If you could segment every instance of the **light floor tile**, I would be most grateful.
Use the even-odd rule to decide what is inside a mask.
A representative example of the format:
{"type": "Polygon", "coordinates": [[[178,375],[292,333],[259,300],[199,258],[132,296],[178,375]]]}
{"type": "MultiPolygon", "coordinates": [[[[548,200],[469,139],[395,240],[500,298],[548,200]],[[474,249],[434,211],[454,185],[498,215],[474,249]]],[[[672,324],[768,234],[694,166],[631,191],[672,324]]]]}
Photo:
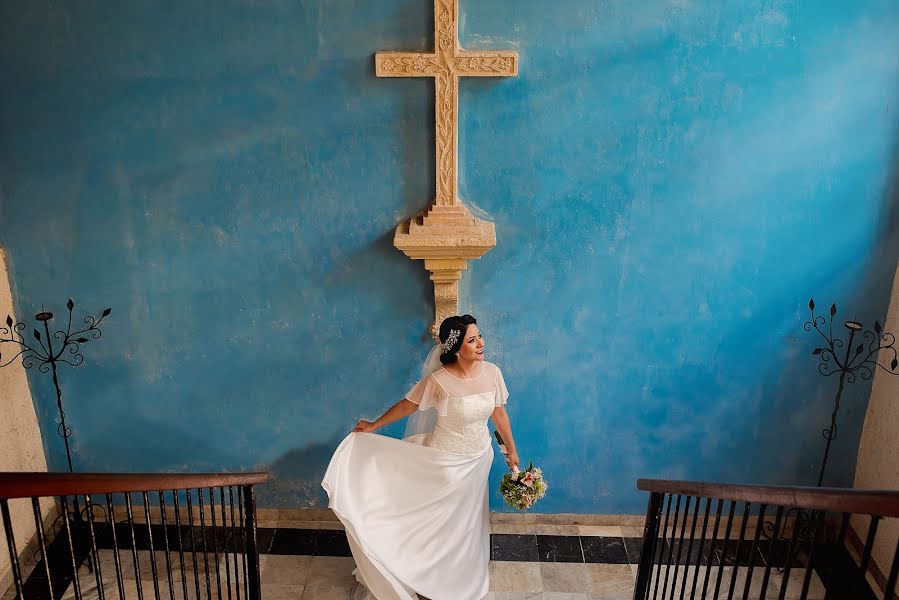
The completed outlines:
{"type": "Polygon", "coordinates": [[[578,527],[578,531],[577,535],[584,536],[618,537],[624,537],[623,532],[625,528],[614,526],[599,526],[583,525],[578,527]]]}
{"type": "Polygon", "coordinates": [[[535,530],[536,534],[543,535],[572,536],[578,536],[579,532],[580,526],[574,525],[544,524],[538,524],[535,525],[535,530]]]}
{"type": "Polygon", "coordinates": [[[257,528],[274,529],[278,527],[278,523],[277,519],[273,520],[260,520],[256,522],[257,528]]]}
{"type": "MultiPolygon", "coordinates": [[[[795,600],[801,597],[801,593],[806,573],[806,569],[802,568],[796,569],[791,570],[786,589],[785,599],[790,600],[795,600]]],[[[810,584],[807,598],[810,600],[820,600],[824,598],[826,590],[817,573],[813,572],[810,580],[810,584]]],[[[778,576],[778,592],[782,587],[783,575],[778,576]]]]}
{"type": "Polygon", "coordinates": [[[263,584],[289,585],[303,585],[307,580],[310,574],[313,557],[309,556],[269,555],[261,555],[260,560],[260,568],[261,580],[263,584]]]}
{"type": "Polygon", "coordinates": [[[629,600],[633,596],[634,584],[634,575],[631,565],[607,564],[588,564],[587,568],[590,578],[590,592],[593,598],[605,600],[617,600],[624,599],[629,600]]]}
{"type": "Polygon", "coordinates": [[[331,579],[343,577],[353,577],[353,571],[356,567],[356,564],[351,557],[335,556],[314,556],[309,569],[309,577],[316,577],[329,578],[331,579]]]}
{"type": "Polygon", "coordinates": [[[531,524],[536,523],[536,518],[535,514],[529,513],[520,514],[518,513],[491,513],[491,518],[490,516],[491,523],[525,524],[531,524]]]}
{"type": "Polygon", "coordinates": [[[322,521],[318,520],[290,520],[282,519],[277,522],[277,528],[290,529],[320,529],[322,521]]]}
{"type": "Polygon", "coordinates": [[[306,585],[303,593],[302,600],[349,600],[356,579],[352,578],[348,581],[342,580],[318,580],[314,581],[310,580],[306,585]]]}
{"type": "Polygon", "coordinates": [[[580,563],[539,563],[541,572],[544,592],[588,593],[590,584],[586,564],[580,563]]]}
{"type": "Polygon", "coordinates": [[[523,523],[518,524],[512,523],[494,523],[491,527],[491,532],[495,534],[508,534],[527,535],[536,533],[536,525],[532,523],[531,524],[523,523]]]}
{"type": "Polygon", "coordinates": [[[538,592],[543,590],[541,564],[536,562],[514,562],[498,561],[493,564],[492,582],[491,589],[500,592],[538,592]]]}
{"type": "Polygon", "coordinates": [[[301,600],[304,595],[304,585],[298,585],[263,584],[261,588],[261,596],[266,600],[301,600]]]}

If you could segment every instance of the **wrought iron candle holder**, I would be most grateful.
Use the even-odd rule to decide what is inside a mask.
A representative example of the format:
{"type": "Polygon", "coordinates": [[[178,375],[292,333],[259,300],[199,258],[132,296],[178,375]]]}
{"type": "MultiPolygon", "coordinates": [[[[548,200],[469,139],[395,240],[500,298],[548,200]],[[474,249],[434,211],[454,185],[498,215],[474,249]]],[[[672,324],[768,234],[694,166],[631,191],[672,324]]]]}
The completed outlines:
{"type": "Polygon", "coordinates": [[[106,308],[98,319],[90,315],[83,318],[86,327],[72,332],[72,312],[75,306],[73,300],[69,299],[67,303],[68,315],[68,324],[65,331],[59,330],[51,335],[49,323],[54,317],[53,313],[43,311],[35,315],[35,319],[43,324],[44,335],[36,327],[33,331],[33,336],[36,343],[29,343],[23,333],[27,326],[23,323],[15,323],[9,314],[5,320],[6,326],[0,326],[0,367],[8,366],[21,356],[24,368],[30,369],[37,365],[40,372],[52,374],[56,395],[59,418],[58,434],[64,439],[69,471],[74,472],[69,442],[72,432],[67,425],[58,376],[57,365],[63,363],[73,366],[78,366],[83,363],[84,357],[81,353],[81,346],[89,341],[99,339],[102,333],[98,326],[111,312],[111,308],[106,308]],[[2,349],[11,345],[14,353],[11,358],[4,360],[2,349]],[[56,348],[52,347],[54,339],[61,344],[56,348]]]}
{"type": "MultiPolygon", "coordinates": [[[[884,330],[879,321],[875,321],[873,330],[867,330],[862,323],[852,320],[842,323],[849,333],[847,342],[834,335],[833,326],[837,311],[836,303],[831,305],[828,318],[815,314],[815,301],[809,300],[810,320],[804,323],[803,327],[806,332],[816,331],[825,342],[811,353],[819,359],[818,372],[825,376],[840,374],[829,426],[821,431],[826,442],[816,487],[822,485],[832,443],[837,436],[837,419],[845,386],[856,382],[860,376],[862,380],[870,380],[878,368],[895,376],[899,367],[899,355],[895,346],[895,335],[884,330]],[[892,357],[887,367],[880,361],[892,357]],[[886,358],[880,356],[881,351],[885,351],[886,358]]],[[[795,539],[801,542],[811,542],[815,535],[815,522],[821,515],[794,508],[786,511],[782,529],[767,521],[763,525],[763,536],[771,540],[787,543],[789,539],[786,533],[787,523],[791,521],[795,539]]],[[[798,545],[793,552],[800,551],[798,545]]],[[[792,556],[788,556],[787,560],[792,560],[792,556]]]]}
{"type": "Polygon", "coordinates": [[[803,326],[805,331],[815,331],[823,338],[825,345],[814,349],[813,355],[819,357],[818,372],[825,376],[839,374],[839,381],[829,427],[821,431],[826,441],[823,459],[817,482],[819,488],[822,484],[832,442],[837,436],[837,419],[841,399],[845,385],[854,383],[859,376],[864,380],[870,380],[877,368],[894,375],[899,364],[899,356],[895,347],[895,336],[891,333],[885,332],[879,322],[875,321],[873,330],[866,330],[862,324],[856,321],[846,321],[843,325],[850,332],[847,343],[833,334],[833,322],[838,309],[834,303],[830,308],[830,320],[821,315],[815,315],[815,304],[813,298],[809,302],[811,317],[803,326]],[[888,368],[881,364],[879,354],[882,350],[893,354],[888,368]],[[854,345],[858,338],[858,345],[854,345]]]}

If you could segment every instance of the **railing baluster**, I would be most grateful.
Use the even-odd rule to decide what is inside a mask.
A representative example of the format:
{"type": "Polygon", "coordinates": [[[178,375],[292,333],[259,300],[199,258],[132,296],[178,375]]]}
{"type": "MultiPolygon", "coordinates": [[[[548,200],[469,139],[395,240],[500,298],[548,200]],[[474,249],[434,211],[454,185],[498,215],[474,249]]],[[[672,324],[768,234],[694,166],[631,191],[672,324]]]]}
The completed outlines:
{"type": "Polygon", "coordinates": [[[139,559],[133,515],[133,507],[131,493],[125,493],[128,521],[131,533],[133,565],[135,574],[137,590],[139,600],[143,600],[142,583],[140,573],[139,559]]]}
{"type": "Polygon", "coordinates": [[[825,585],[825,596],[824,600],[830,600],[832,597],[833,585],[832,587],[834,573],[839,563],[840,556],[844,550],[845,538],[849,527],[850,513],[843,512],[842,515],[842,520],[839,534],[831,558],[830,567],[825,585]]]}
{"type": "MultiPolygon", "coordinates": [[[[222,522],[222,526],[221,526],[223,537],[222,560],[224,564],[226,572],[226,588],[228,596],[228,600],[231,600],[231,584],[230,561],[228,555],[227,535],[228,536],[224,487],[224,486],[218,488],[220,495],[220,502],[222,522]]],[[[210,489],[210,493],[212,493],[212,489],[210,489]]]]}
{"type": "MultiPolygon", "coordinates": [[[[675,576],[672,582],[671,595],[672,599],[676,590],[676,586],[678,579],[680,576],[680,563],[684,544],[687,521],[689,514],[692,498],[691,496],[687,496],[687,500],[684,509],[684,516],[678,543],[677,557],[675,563],[675,576]]],[[[686,574],[687,570],[685,565],[684,576],[684,582],[686,579],[686,574]]]]}
{"type": "Polygon", "coordinates": [[[98,600],[150,600],[148,577],[152,577],[154,600],[225,600],[259,600],[261,594],[258,537],[254,486],[265,481],[265,473],[205,474],[110,474],[0,473],[0,520],[10,556],[9,597],[19,600],[35,595],[56,600],[63,596],[76,600],[88,597],[98,600]],[[29,556],[26,564],[18,554],[24,550],[13,526],[10,500],[29,503],[35,526],[26,546],[29,556]],[[183,523],[180,492],[186,490],[190,530],[183,523]],[[51,517],[56,517],[52,528],[45,520],[46,498],[57,502],[51,517]],[[190,556],[183,546],[191,542],[195,584],[189,583],[190,556]],[[193,502],[200,502],[199,528],[195,527],[193,502]],[[203,597],[199,569],[205,570],[206,593],[203,597]],[[170,518],[169,493],[174,507],[175,519],[170,518]],[[198,550],[203,552],[204,566],[199,566],[198,550]],[[206,519],[210,519],[211,538],[206,533],[206,519]],[[140,525],[140,518],[146,518],[146,533],[140,525]],[[147,550],[150,555],[150,565],[141,554],[147,550]],[[151,504],[158,499],[158,517],[151,504]],[[121,514],[121,508],[127,509],[127,523],[121,514]],[[127,566],[129,544],[132,566],[127,566]],[[214,587],[210,568],[216,569],[214,587]],[[196,536],[202,528],[202,542],[196,536]],[[143,502],[143,512],[135,504],[143,502]],[[204,503],[209,500],[209,514],[204,503]]]}
{"type": "Polygon", "coordinates": [[[11,565],[11,571],[16,591],[18,598],[24,598],[23,587],[23,582],[20,569],[12,524],[9,509],[8,502],[5,498],[0,500],[0,514],[2,514],[2,520],[6,535],[11,565]]]}
{"type": "MultiPolygon", "coordinates": [[[[787,548],[787,554],[784,560],[784,573],[780,583],[780,593],[777,600],[785,600],[787,592],[787,586],[790,582],[790,572],[793,568],[793,554],[796,550],[796,544],[802,534],[801,522],[799,518],[799,511],[793,521],[793,533],[790,537],[790,544],[787,548]]],[[[813,511],[811,518],[814,519],[815,515],[813,511]]],[[[786,520],[783,525],[786,527],[786,520]]],[[[763,596],[761,600],[765,600],[763,596]]]]}
{"type": "Polygon", "coordinates": [[[99,554],[96,540],[93,513],[93,506],[89,493],[85,497],[85,506],[88,516],[88,525],[91,543],[91,548],[93,553],[95,566],[95,577],[97,585],[97,594],[99,600],[105,600],[105,592],[103,588],[103,580],[99,554]]]}
{"type": "MultiPolygon", "coordinates": [[[[777,537],[783,517],[784,510],[782,506],[778,506],[773,529],[773,533],[769,541],[769,546],[760,594],[761,594],[760,600],[765,600],[767,592],[767,587],[769,583],[776,542],[775,535],[777,537]]],[[[789,562],[792,555],[792,542],[789,549],[791,549],[787,556],[786,561],[789,562]]],[[[795,540],[795,525],[794,528],[794,535],[790,538],[795,540]]]]}
{"type": "Polygon", "coordinates": [[[188,590],[187,571],[185,567],[185,563],[183,547],[183,543],[182,526],[180,516],[179,489],[173,490],[173,498],[175,513],[175,521],[177,532],[179,559],[183,596],[183,600],[189,600],[188,595],[188,590]]]}
{"type": "MultiPolygon", "coordinates": [[[[700,569],[703,561],[703,552],[705,544],[705,540],[712,501],[711,498],[706,498],[706,504],[704,512],[703,525],[702,527],[700,541],[697,553],[697,562],[692,585],[690,599],[693,600],[695,597],[698,581],[700,569]]],[[[699,499],[697,499],[697,509],[699,505],[699,499]]],[[[708,564],[705,569],[708,570],[708,564]]],[[[691,533],[691,539],[693,534],[691,533]]]]}
{"type": "Polygon", "coordinates": [[[235,520],[233,490],[232,486],[228,486],[228,493],[230,509],[230,523],[229,538],[231,541],[233,565],[234,567],[235,594],[236,600],[240,600],[240,587],[239,567],[237,555],[237,544],[235,536],[235,520]]]}
{"type": "Polygon", "coordinates": [[[153,587],[156,600],[161,600],[159,588],[158,574],[153,537],[149,501],[147,492],[143,492],[142,495],[144,505],[144,509],[147,527],[151,565],[151,569],[153,580],[153,587]]]}
{"type": "Polygon", "coordinates": [[[664,495],[657,493],[651,493],[648,503],[647,513],[636,583],[635,584],[635,598],[646,600],[649,590],[649,586],[652,569],[652,561],[655,553],[658,537],[659,518],[664,495]]]}
{"type": "MultiPolygon", "coordinates": [[[[669,592],[668,583],[669,576],[670,574],[671,560],[674,550],[673,545],[676,534],[682,495],[678,495],[676,501],[675,510],[672,528],[672,545],[669,549],[666,564],[665,576],[663,584],[663,600],[669,592]]],[[[672,583],[673,588],[674,583],[672,583]]]]}
{"type": "Polygon", "coordinates": [[[650,494],[651,509],[647,511],[644,546],[637,569],[633,600],[705,599],[724,600],[784,600],[788,597],[808,598],[813,577],[823,600],[876,598],[899,600],[895,594],[899,579],[899,544],[894,555],[875,566],[875,543],[880,550],[885,540],[891,549],[898,540],[879,531],[880,519],[899,519],[899,491],[752,485],[652,479],[639,479],[637,488],[650,494]],[[852,547],[847,549],[847,537],[856,517],[869,517],[865,538],[859,544],[853,534],[852,547]],[[662,518],[662,503],[666,504],[661,536],[655,535],[662,518]],[[717,503],[714,526],[709,522],[715,499],[717,503]],[[719,561],[717,578],[712,572],[715,559],[719,561]],[[703,584],[699,592],[700,568],[704,567],[703,584]],[[650,541],[658,541],[657,548],[647,548],[650,541]],[[804,565],[804,573],[793,573],[804,565]],[[724,573],[732,568],[727,581],[724,573]],[[691,575],[689,569],[695,566],[696,572],[691,575]]]}
{"type": "MultiPolygon", "coordinates": [[[[812,537],[806,569],[803,581],[803,586],[800,595],[800,599],[805,600],[807,597],[811,582],[811,578],[814,573],[814,559],[816,555],[817,543],[818,538],[821,532],[821,526],[824,525],[826,533],[825,512],[821,511],[812,513],[813,526],[812,537]]],[[[785,600],[787,589],[789,582],[789,571],[785,571],[784,576],[782,579],[779,600],[785,600]]],[[[794,529],[794,538],[796,537],[796,533],[794,529]]]]}
{"type": "Polygon", "coordinates": [[[205,510],[203,498],[203,488],[197,488],[200,515],[201,529],[203,540],[203,555],[207,592],[207,598],[212,598],[211,583],[211,578],[209,573],[208,556],[208,548],[205,523],[205,510]]]}
{"type": "Polygon", "coordinates": [[[108,515],[108,521],[112,538],[113,552],[116,575],[116,581],[118,588],[120,600],[126,600],[125,596],[120,556],[118,544],[115,517],[113,508],[112,495],[108,493],[105,495],[108,515]]]}
{"type": "MultiPolygon", "coordinates": [[[[687,548],[686,561],[682,583],[680,596],[682,600],[684,599],[690,564],[692,556],[692,551],[699,511],[700,503],[700,498],[696,496],[694,510],[689,539],[687,548]]],[[[697,566],[696,572],[698,575],[698,563],[697,566]]]]}
{"type": "Polygon", "coordinates": [[[63,496],[60,496],[60,501],[63,508],[63,519],[65,526],[67,537],[67,541],[71,560],[72,572],[72,583],[75,593],[76,600],[80,600],[82,597],[79,579],[77,573],[78,567],[74,549],[74,543],[67,498],[64,494],[63,496]]]}
{"type": "Polygon", "coordinates": [[[168,583],[170,594],[170,600],[175,600],[174,584],[170,553],[170,549],[166,511],[164,495],[163,491],[158,491],[161,516],[162,527],[164,539],[165,554],[167,574],[168,583]]]}
{"type": "Polygon", "coordinates": [[[719,566],[713,598],[715,600],[717,600],[722,582],[723,578],[723,570],[726,562],[729,539],[735,513],[737,501],[732,500],[730,506],[727,526],[725,532],[725,536],[722,543],[721,555],[719,561],[719,566]]]}
{"type": "Polygon", "coordinates": [[[740,555],[743,543],[745,542],[745,534],[747,527],[751,510],[751,502],[746,502],[740,530],[739,538],[737,539],[734,558],[734,567],[728,592],[727,600],[732,600],[736,585],[737,577],[739,569],[740,555]]]}
{"type": "MultiPolygon", "coordinates": [[[[190,529],[192,552],[192,559],[195,578],[196,594],[196,600],[201,600],[201,591],[198,567],[199,562],[197,558],[197,550],[196,552],[197,542],[195,532],[194,518],[193,516],[192,489],[186,489],[187,502],[188,508],[188,516],[190,525],[190,529]]],[[[205,551],[205,531],[204,533],[204,553],[205,551]]]]}
{"type": "Polygon", "coordinates": [[[872,514],[868,530],[867,538],[862,555],[859,567],[859,575],[854,587],[857,594],[861,594],[862,588],[866,585],[868,565],[870,561],[872,550],[880,518],[880,517],[872,514]]]}
{"type": "Polygon", "coordinates": [[[703,586],[700,597],[700,598],[705,600],[713,564],[713,560],[717,538],[724,501],[719,498],[716,511],[715,524],[713,530],[711,542],[708,554],[706,569],[703,586]]]}
{"type": "Polygon", "coordinates": [[[238,503],[240,523],[242,539],[242,566],[244,578],[244,584],[245,598],[249,598],[249,585],[248,576],[247,553],[247,527],[244,512],[244,498],[243,487],[238,487],[238,503]]]}
{"type": "Polygon", "coordinates": [[[44,564],[44,568],[47,579],[49,598],[54,598],[50,566],[49,565],[49,559],[47,551],[45,531],[44,532],[42,513],[38,497],[31,497],[32,506],[36,528],[36,534],[38,538],[41,552],[41,559],[44,564]]]}
{"type": "MultiPolygon", "coordinates": [[[[654,583],[653,600],[657,598],[659,583],[661,579],[661,567],[662,559],[666,550],[669,517],[673,500],[673,495],[667,494],[667,506],[664,521],[661,529],[662,533],[662,537],[661,544],[658,544],[657,558],[655,559],[656,565],[656,571],[654,583]]],[[[663,599],[664,597],[664,589],[663,591],[663,599]]]]}
{"type": "Polygon", "coordinates": [[[767,507],[765,504],[760,504],[759,513],[756,522],[755,534],[749,555],[748,565],[743,596],[743,600],[748,600],[755,560],[758,553],[758,546],[760,534],[762,530],[762,526],[767,507]]]}
{"type": "Polygon", "coordinates": [[[244,489],[246,518],[245,527],[247,534],[247,545],[245,549],[248,562],[248,579],[249,583],[248,600],[261,600],[261,587],[259,561],[257,541],[256,508],[255,492],[253,486],[247,484],[244,489]]]}
{"type": "Polygon", "coordinates": [[[221,581],[219,565],[218,546],[218,528],[216,522],[215,498],[212,488],[208,488],[213,536],[213,546],[215,561],[215,573],[218,595],[217,597],[221,600],[223,598],[222,593],[221,581]]]}
{"type": "Polygon", "coordinates": [[[894,555],[890,572],[887,583],[884,589],[884,598],[892,598],[896,590],[897,580],[899,577],[899,540],[897,540],[897,546],[894,555]]]}
{"type": "Polygon", "coordinates": [[[652,572],[653,559],[658,545],[658,533],[662,504],[664,500],[664,494],[651,493],[647,505],[647,513],[642,540],[637,579],[635,583],[635,593],[634,597],[640,600],[647,600],[649,595],[652,572]]]}

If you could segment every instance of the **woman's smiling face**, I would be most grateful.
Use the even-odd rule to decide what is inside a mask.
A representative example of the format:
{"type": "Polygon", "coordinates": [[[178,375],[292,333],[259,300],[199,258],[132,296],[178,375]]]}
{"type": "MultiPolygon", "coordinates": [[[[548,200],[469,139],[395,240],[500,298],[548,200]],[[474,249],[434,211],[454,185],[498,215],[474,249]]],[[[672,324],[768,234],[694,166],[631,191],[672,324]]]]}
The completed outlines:
{"type": "Polygon", "coordinates": [[[459,359],[467,361],[480,361],[484,360],[484,348],[485,344],[477,325],[472,324],[467,327],[461,347],[457,354],[459,359]]]}

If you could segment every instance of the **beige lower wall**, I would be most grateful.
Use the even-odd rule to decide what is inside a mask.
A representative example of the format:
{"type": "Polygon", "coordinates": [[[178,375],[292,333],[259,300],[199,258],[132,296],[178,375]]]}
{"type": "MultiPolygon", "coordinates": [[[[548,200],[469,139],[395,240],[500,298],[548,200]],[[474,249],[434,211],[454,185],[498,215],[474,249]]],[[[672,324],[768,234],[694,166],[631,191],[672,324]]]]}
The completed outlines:
{"type": "MultiPolygon", "coordinates": [[[[854,486],[859,488],[899,490],[899,377],[878,371],[874,380],[858,454],[854,486]]],[[[899,537],[899,519],[886,519],[879,524],[875,544],[873,557],[881,570],[889,570],[899,537]]],[[[899,333],[899,276],[893,282],[891,301],[885,325],[885,331],[899,333]]],[[[880,357],[881,363],[888,362],[893,359],[891,355],[880,357]]],[[[866,525],[858,528],[860,536],[865,536],[866,525]]]]}
{"type": "MultiPolygon", "coordinates": [[[[28,382],[20,359],[8,366],[0,369],[0,471],[47,471],[47,466],[40,432],[28,382]]],[[[9,505],[18,550],[32,539],[36,528],[30,502],[26,500],[12,500],[9,505]]],[[[14,318],[9,280],[4,253],[0,249],[0,327],[5,327],[6,316],[10,314],[14,318]]],[[[11,581],[9,574],[10,563],[5,531],[0,521],[0,594],[11,581]]],[[[0,348],[3,358],[1,364],[5,363],[15,352],[10,353],[11,344],[1,344],[0,348]]],[[[44,500],[44,513],[52,509],[52,501],[44,500]]]]}

